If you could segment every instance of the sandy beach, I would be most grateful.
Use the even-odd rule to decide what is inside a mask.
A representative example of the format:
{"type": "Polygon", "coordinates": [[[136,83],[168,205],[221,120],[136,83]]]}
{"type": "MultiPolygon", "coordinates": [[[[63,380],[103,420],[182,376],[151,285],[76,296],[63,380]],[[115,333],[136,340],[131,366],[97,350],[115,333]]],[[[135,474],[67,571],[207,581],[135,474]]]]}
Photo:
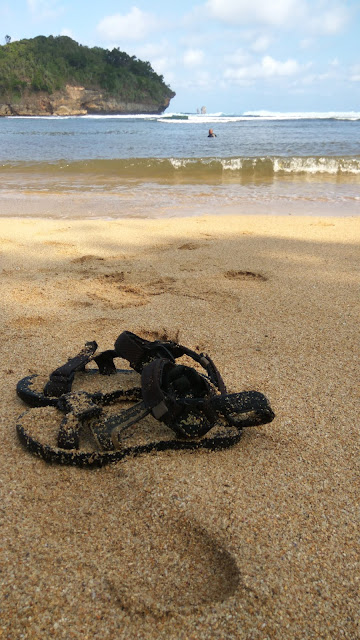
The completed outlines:
{"type": "Polygon", "coordinates": [[[221,216],[148,220],[128,219],[119,220],[0,218],[0,260],[2,320],[1,431],[1,464],[0,640],[76,639],[205,640],[355,640],[360,637],[359,486],[358,350],[360,221],[357,217],[273,216],[221,216]],[[14,424],[26,407],[15,394],[17,380],[32,373],[47,375],[93,339],[101,350],[113,348],[116,337],[126,329],[151,340],[164,335],[194,349],[208,352],[217,364],[230,392],[256,389],[266,395],[277,417],[271,424],[245,429],[239,444],[221,451],[175,451],[147,454],[96,470],[48,464],[31,454],[19,443],[14,424]]]}

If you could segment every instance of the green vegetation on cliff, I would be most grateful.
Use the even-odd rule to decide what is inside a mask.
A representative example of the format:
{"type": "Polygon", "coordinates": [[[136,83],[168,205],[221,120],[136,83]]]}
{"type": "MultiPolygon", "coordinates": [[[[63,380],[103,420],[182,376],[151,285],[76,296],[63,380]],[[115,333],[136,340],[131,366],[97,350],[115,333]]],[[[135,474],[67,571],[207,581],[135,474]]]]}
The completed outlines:
{"type": "Polygon", "coordinates": [[[171,98],[176,94],[165,84],[163,76],[156,74],[150,64],[117,49],[107,50],[98,47],[90,48],[79,44],[67,36],[39,36],[34,38],[10,42],[0,47],[0,96],[15,100],[25,93],[42,91],[51,94],[55,91],[62,91],[67,84],[74,85],[81,85],[88,89],[99,90],[110,96],[114,96],[126,102],[161,103],[171,98]]]}

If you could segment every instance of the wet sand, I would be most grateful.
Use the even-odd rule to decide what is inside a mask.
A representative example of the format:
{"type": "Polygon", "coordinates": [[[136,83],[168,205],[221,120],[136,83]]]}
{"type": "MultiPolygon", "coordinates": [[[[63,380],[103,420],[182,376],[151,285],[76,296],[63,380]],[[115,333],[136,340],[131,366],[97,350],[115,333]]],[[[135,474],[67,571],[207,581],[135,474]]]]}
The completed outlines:
{"type": "Polygon", "coordinates": [[[60,220],[6,218],[0,220],[0,260],[2,321],[1,430],[1,610],[0,637],[11,640],[47,638],[179,640],[192,639],[287,640],[359,638],[359,498],[358,359],[359,276],[359,218],[253,215],[150,220],[60,220]],[[47,464],[24,449],[16,437],[15,422],[26,406],[14,394],[17,380],[32,373],[47,374],[80,350],[87,340],[96,340],[101,350],[110,348],[124,329],[152,339],[165,334],[192,348],[207,351],[218,365],[230,392],[255,389],[266,394],[277,416],[270,425],[245,429],[240,443],[224,451],[177,451],[148,454],[94,471],[47,464]]]}

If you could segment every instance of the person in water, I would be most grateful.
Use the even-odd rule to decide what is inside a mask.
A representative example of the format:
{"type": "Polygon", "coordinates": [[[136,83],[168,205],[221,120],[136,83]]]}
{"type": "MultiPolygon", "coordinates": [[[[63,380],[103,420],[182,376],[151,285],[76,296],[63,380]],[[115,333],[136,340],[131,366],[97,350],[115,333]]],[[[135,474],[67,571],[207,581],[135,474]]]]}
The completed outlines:
{"type": "Polygon", "coordinates": [[[214,134],[213,129],[209,129],[208,137],[216,137],[216,134],[214,134]]]}

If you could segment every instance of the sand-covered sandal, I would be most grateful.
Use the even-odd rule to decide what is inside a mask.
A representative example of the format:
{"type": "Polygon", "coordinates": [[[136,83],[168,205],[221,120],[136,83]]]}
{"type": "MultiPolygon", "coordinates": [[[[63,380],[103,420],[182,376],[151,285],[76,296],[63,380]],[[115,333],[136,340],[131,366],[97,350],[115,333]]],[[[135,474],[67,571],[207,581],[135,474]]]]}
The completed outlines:
{"type": "MultiPolygon", "coordinates": [[[[26,376],[17,383],[17,394],[28,406],[57,406],[58,398],[72,390],[76,374],[85,374],[107,376],[133,374],[134,371],[140,373],[146,364],[160,357],[169,359],[173,362],[184,355],[198,363],[206,372],[211,383],[215,385],[220,393],[225,393],[226,389],[220,373],[211,359],[207,354],[197,352],[175,342],[157,340],[152,342],[142,338],[131,332],[124,331],[116,340],[114,349],[104,351],[96,354],[98,345],[95,341],[87,342],[82,350],[76,356],[71,358],[63,365],[53,371],[47,381],[36,375],[26,376]],[[132,370],[122,369],[117,369],[114,361],[117,357],[129,362],[132,370]],[[94,363],[98,368],[86,368],[90,363],[94,363]]],[[[109,392],[109,402],[112,402],[114,392],[116,397],[121,397],[123,393],[120,388],[119,391],[109,392]]],[[[99,392],[103,392],[104,380],[97,379],[99,392]]],[[[116,388],[116,381],[112,386],[116,388]]]]}
{"type": "Polygon", "coordinates": [[[141,390],[137,387],[127,390],[127,396],[109,397],[99,393],[89,394],[83,391],[65,394],[58,399],[57,408],[31,409],[19,417],[16,427],[20,439],[30,451],[48,461],[87,467],[98,467],[108,463],[117,461],[127,456],[158,450],[207,448],[212,450],[231,446],[240,440],[243,427],[263,424],[273,421],[274,414],[265,396],[255,391],[232,394],[219,394],[215,385],[203,374],[190,367],[176,364],[169,359],[156,358],[142,368],[141,381],[141,390]],[[103,409],[104,405],[117,404],[119,400],[138,400],[142,399],[129,408],[106,415],[103,409]],[[129,439],[129,428],[140,424],[144,429],[131,429],[132,446],[125,446],[129,439]],[[153,441],[154,433],[158,439],[153,441]]]}
{"type": "MultiPolygon", "coordinates": [[[[86,343],[84,348],[74,357],[70,358],[66,363],[53,371],[50,375],[48,380],[44,380],[38,375],[33,375],[27,376],[20,380],[17,384],[16,390],[19,397],[27,404],[34,407],[47,406],[57,406],[58,398],[67,393],[71,392],[76,373],[86,373],[91,375],[98,374],[102,376],[109,376],[118,373],[124,374],[132,372],[129,370],[117,369],[114,363],[114,358],[118,357],[114,350],[107,350],[96,355],[97,347],[97,343],[93,341],[86,343]],[[93,362],[99,368],[87,369],[86,365],[93,362]]],[[[104,386],[99,380],[98,387],[104,386]]],[[[118,394],[123,395],[121,389],[118,394]]]]}
{"type": "Polygon", "coordinates": [[[114,346],[116,354],[129,362],[130,366],[139,373],[141,373],[145,365],[151,362],[155,359],[162,358],[169,359],[172,363],[183,356],[187,356],[200,365],[205,371],[211,383],[217,388],[220,393],[226,393],[226,388],[220,373],[209,355],[202,352],[199,353],[180,344],[172,341],[165,341],[157,340],[152,342],[142,338],[133,333],[125,330],[117,339],[114,346]]]}

